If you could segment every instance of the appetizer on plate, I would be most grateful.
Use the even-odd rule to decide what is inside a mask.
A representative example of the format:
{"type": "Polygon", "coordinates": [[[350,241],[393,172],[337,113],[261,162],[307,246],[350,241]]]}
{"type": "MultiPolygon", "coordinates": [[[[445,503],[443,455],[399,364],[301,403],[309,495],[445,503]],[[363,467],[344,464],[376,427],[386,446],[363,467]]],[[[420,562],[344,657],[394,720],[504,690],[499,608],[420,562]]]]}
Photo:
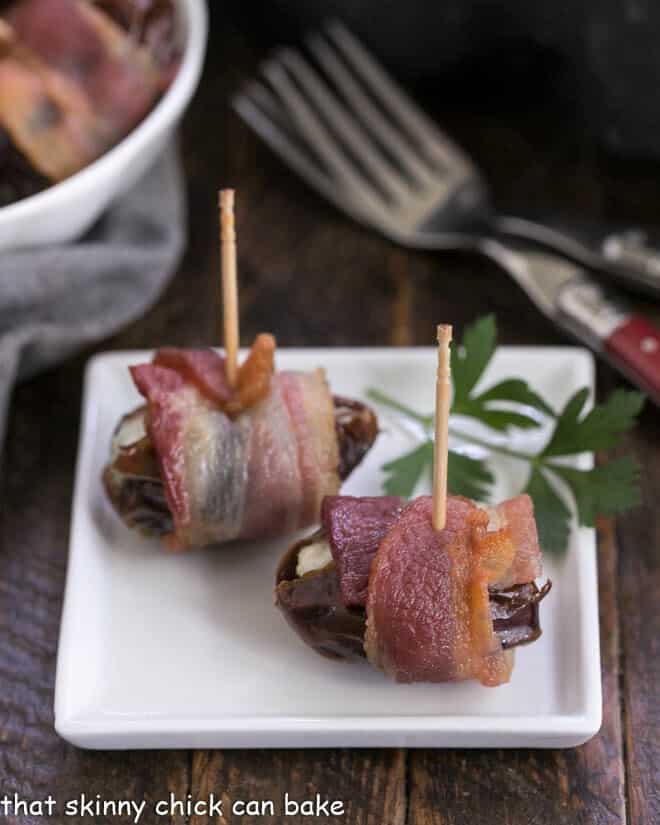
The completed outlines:
{"type": "Polygon", "coordinates": [[[225,357],[212,350],[160,349],[151,363],[130,368],[133,381],[147,403],[122,418],[113,437],[111,462],[102,475],[109,499],[127,525],[164,537],[167,548],[182,550],[235,540],[278,536],[317,523],[323,497],[334,493],[369,450],[378,433],[378,421],[372,410],[362,403],[332,395],[321,368],[313,372],[274,371],[275,338],[267,334],[258,335],[244,364],[238,365],[239,323],[233,189],[219,192],[225,357]]]}
{"type": "Polygon", "coordinates": [[[337,492],[343,479],[358,465],[375,440],[378,430],[377,416],[363,403],[332,395],[321,368],[313,372],[273,371],[275,341],[271,335],[258,335],[247,359],[240,365],[234,387],[228,383],[225,357],[212,350],[160,349],[151,363],[131,367],[131,376],[147,404],[121,418],[113,439],[111,461],[102,475],[108,496],[125,523],[146,533],[164,536],[169,549],[187,549],[231,540],[275,536],[317,523],[322,499],[337,492]]]}
{"type": "Polygon", "coordinates": [[[179,46],[176,32],[174,7],[171,0],[18,0],[0,5],[0,206],[35,193],[79,171],[117,143],[145,117],[175,76],[179,61],[179,46]]]}
{"type": "Polygon", "coordinates": [[[538,604],[551,587],[549,582],[539,591],[534,581],[542,573],[542,560],[531,498],[523,494],[492,508],[482,507],[467,498],[447,495],[451,325],[438,325],[433,495],[420,497],[408,503],[397,497],[358,498],[330,496],[323,501],[321,530],[292,547],[281,562],[276,578],[276,603],[299,635],[321,654],[342,660],[365,656],[371,664],[398,682],[442,682],[475,679],[490,687],[508,682],[513,668],[513,648],[539,637],[538,604]]]}
{"type": "Polygon", "coordinates": [[[543,571],[531,499],[525,494],[488,509],[463,497],[447,497],[445,528],[437,531],[432,524],[432,498],[425,495],[409,503],[395,497],[366,497],[330,496],[323,501],[321,530],[290,547],[277,571],[276,602],[289,623],[306,643],[326,657],[349,660],[364,658],[398,682],[439,682],[474,679],[492,687],[508,681],[513,667],[513,648],[539,638],[539,603],[550,590],[550,581],[539,589],[534,581],[543,571]]]}

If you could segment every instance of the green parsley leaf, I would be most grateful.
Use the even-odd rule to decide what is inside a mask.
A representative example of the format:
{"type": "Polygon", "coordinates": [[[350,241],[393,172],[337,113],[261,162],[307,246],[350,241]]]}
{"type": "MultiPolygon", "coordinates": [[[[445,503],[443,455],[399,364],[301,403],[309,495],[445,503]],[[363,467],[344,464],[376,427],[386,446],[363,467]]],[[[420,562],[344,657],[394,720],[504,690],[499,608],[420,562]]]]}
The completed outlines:
{"type": "Polygon", "coordinates": [[[532,407],[551,417],[555,417],[555,412],[545,400],[530,388],[525,380],[512,378],[503,380],[481,394],[477,399],[482,404],[494,401],[508,401],[532,407]]]}
{"type": "MultiPolygon", "coordinates": [[[[397,495],[407,499],[412,496],[420,481],[425,477],[430,483],[432,479],[434,457],[433,442],[428,441],[397,459],[384,465],[383,469],[388,476],[383,485],[386,495],[397,495]]],[[[451,494],[464,496],[480,501],[487,500],[489,488],[494,482],[494,477],[483,461],[450,450],[448,456],[448,488],[451,494]]]]}
{"type": "Polygon", "coordinates": [[[475,401],[466,404],[463,408],[451,411],[455,414],[459,414],[476,419],[490,428],[499,432],[503,432],[514,426],[524,430],[538,427],[540,423],[538,419],[514,410],[492,409],[475,401]]]}
{"type": "Polygon", "coordinates": [[[433,465],[433,441],[425,441],[418,447],[383,466],[383,471],[388,475],[383,484],[383,488],[386,495],[399,496],[406,498],[411,497],[423,475],[431,476],[433,465]]]}
{"type": "Polygon", "coordinates": [[[452,348],[451,363],[454,391],[451,412],[476,419],[493,430],[503,432],[513,426],[523,429],[537,428],[541,422],[539,416],[531,416],[519,407],[524,405],[552,417],[555,411],[521,379],[507,379],[496,384],[477,395],[473,392],[495,352],[496,332],[494,316],[489,315],[466,328],[461,346],[452,348]],[[514,409],[506,408],[513,403],[514,409]]]}
{"type": "Polygon", "coordinates": [[[597,515],[614,515],[639,505],[641,501],[639,486],[639,466],[629,456],[586,470],[552,464],[552,472],[556,473],[570,488],[575,499],[580,523],[589,526],[594,526],[597,515]]]}
{"type": "Polygon", "coordinates": [[[586,387],[573,394],[558,417],[554,431],[541,454],[545,457],[570,455],[585,452],[611,448],[616,444],[620,435],[634,426],[636,417],[644,406],[645,398],[642,393],[621,389],[614,391],[604,404],[595,406],[584,416],[580,417],[589,396],[589,391],[586,387]]]}
{"type": "Polygon", "coordinates": [[[484,461],[450,450],[448,454],[448,489],[451,494],[464,496],[479,501],[487,501],[489,496],[489,489],[494,482],[494,478],[484,461]]]}
{"type": "Polygon", "coordinates": [[[496,344],[496,325],[494,315],[489,315],[479,319],[473,324],[466,328],[461,346],[454,346],[451,350],[451,368],[454,390],[454,406],[461,407],[470,400],[470,395],[489,363],[494,353],[496,344]]]}
{"type": "Polygon", "coordinates": [[[540,545],[546,551],[550,553],[560,553],[565,551],[570,533],[570,526],[571,512],[559,494],[549,482],[540,468],[534,465],[525,491],[532,497],[540,545]]]}

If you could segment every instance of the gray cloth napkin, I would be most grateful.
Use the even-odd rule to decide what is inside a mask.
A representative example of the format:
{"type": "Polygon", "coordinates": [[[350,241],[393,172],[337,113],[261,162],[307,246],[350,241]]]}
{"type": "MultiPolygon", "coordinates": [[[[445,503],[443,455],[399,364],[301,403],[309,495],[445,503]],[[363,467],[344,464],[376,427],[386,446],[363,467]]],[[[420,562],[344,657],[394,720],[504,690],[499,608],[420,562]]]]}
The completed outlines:
{"type": "Polygon", "coordinates": [[[82,347],[111,334],[127,323],[141,316],[155,301],[178,264],[185,240],[185,211],[183,182],[175,148],[170,148],[164,157],[78,241],[69,245],[4,253],[0,257],[0,446],[4,439],[8,407],[14,384],[67,357],[82,347]]]}

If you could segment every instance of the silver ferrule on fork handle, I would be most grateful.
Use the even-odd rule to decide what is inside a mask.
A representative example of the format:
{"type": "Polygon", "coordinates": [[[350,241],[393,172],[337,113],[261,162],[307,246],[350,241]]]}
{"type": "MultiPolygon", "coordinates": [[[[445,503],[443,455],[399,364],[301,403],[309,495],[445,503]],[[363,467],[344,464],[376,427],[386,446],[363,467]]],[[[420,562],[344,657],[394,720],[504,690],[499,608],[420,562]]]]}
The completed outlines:
{"type": "Polygon", "coordinates": [[[641,230],[630,229],[621,232],[608,235],[602,243],[602,253],[605,259],[610,262],[629,270],[634,270],[644,277],[650,286],[657,287],[660,283],[660,252],[647,244],[648,239],[646,233],[641,230]]]}
{"type": "Polygon", "coordinates": [[[523,247],[519,244],[504,243],[500,240],[489,238],[481,242],[480,250],[501,266],[514,278],[540,310],[586,345],[598,351],[602,350],[604,343],[618,327],[627,320],[628,314],[619,303],[612,300],[601,286],[590,278],[583,268],[578,265],[547,252],[523,247]]]}
{"type": "Polygon", "coordinates": [[[580,275],[576,276],[562,287],[557,297],[556,309],[558,322],[567,328],[578,338],[596,350],[601,350],[603,345],[628,318],[629,314],[622,306],[608,298],[607,293],[600,285],[580,275]]]}

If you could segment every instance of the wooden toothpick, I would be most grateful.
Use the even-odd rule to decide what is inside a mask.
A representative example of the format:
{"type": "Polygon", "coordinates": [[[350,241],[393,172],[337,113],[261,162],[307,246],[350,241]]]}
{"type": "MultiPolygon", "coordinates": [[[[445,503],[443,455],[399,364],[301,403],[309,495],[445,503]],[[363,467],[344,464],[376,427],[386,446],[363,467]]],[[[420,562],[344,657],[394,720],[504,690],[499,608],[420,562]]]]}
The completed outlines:
{"type": "Polygon", "coordinates": [[[450,398],[450,345],[452,338],[452,325],[438,325],[437,330],[438,352],[438,362],[436,384],[434,469],[432,501],[433,505],[433,514],[432,521],[434,529],[438,531],[444,529],[446,525],[448,449],[448,429],[450,398]]]}
{"type": "Polygon", "coordinates": [[[238,375],[239,323],[237,286],[236,241],[234,214],[234,189],[222,189],[219,194],[222,282],[224,335],[224,342],[226,354],[226,372],[229,385],[235,387],[238,375]]]}

